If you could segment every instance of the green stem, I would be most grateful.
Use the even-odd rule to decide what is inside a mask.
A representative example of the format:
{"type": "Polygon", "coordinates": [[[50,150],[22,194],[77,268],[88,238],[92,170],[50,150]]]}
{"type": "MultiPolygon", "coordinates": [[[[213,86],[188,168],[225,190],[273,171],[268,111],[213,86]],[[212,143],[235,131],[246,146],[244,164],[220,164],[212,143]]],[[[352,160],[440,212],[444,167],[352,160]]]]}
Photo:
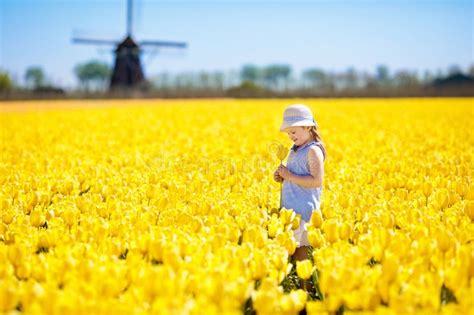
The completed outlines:
{"type": "Polygon", "coordinates": [[[281,211],[282,207],[282,184],[280,181],[280,204],[279,208],[281,211]]]}

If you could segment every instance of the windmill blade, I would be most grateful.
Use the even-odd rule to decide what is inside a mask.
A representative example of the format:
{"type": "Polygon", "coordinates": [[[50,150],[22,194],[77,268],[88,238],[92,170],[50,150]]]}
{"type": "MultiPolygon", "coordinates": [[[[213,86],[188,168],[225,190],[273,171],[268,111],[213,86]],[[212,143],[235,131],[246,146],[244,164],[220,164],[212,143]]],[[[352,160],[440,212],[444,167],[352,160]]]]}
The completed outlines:
{"type": "Polygon", "coordinates": [[[148,46],[151,47],[141,51],[145,54],[144,55],[142,58],[143,64],[148,69],[153,59],[158,55],[159,51],[159,47],[155,46],[148,46]]]}
{"type": "Polygon", "coordinates": [[[114,52],[115,54],[115,49],[107,48],[103,47],[99,47],[97,50],[98,53],[102,56],[113,56],[114,52]]]}
{"type": "Polygon", "coordinates": [[[73,43],[87,44],[100,45],[118,45],[119,42],[112,40],[95,39],[87,38],[80,38],[76,37],[72,39],[73,43]]]}
{"type": "Polygon", "coordinates": [[[145,41],[140,41],[139,44],[141,46],[155,46],[168,47],[185,48],[187,47],[187,43],[183,42],[162,41],[157,41],[147,40],[143,40],[145,41]]]}

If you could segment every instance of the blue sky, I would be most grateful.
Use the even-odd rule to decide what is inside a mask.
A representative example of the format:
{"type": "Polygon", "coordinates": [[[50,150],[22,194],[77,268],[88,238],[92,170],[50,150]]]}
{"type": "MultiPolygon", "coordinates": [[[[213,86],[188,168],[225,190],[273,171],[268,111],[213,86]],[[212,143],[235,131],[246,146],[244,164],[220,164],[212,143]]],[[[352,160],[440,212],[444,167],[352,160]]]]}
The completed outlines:
{"type": "MultiPolygon", "coordinates": [[[[359,70],[373,71],[377,64],[384,64],[393,69],[444,71],[455,63],[465,70],[474,63],[473,1],[369,0],[337,1],[261,1],[135,0],[134,11],[134,34],[137,39],[154,39],[186,41],[190,46],[184,51],[166,49],[143,56],[146,75],[151,76],[163,71],[172,73],[203,70],[238,70],[244,64],[266,65],[272,63],[286,63],[292,66],[295,74],[308,67],[318,67],[330,71],[342,71],[352,66],[359,70]]],[[[53,82],[65,86],[76,85],[73,69],[76,64],[93,58],[113,63],[112,48],[105,46],[101,47],[72,44],[71,38],[76,35],[98,38],[121,39],[125,33],[125,0],[0,0],[0,68],[6,70],[21,82],[26,68],[32,65],[41,65],[53,82]]]]}

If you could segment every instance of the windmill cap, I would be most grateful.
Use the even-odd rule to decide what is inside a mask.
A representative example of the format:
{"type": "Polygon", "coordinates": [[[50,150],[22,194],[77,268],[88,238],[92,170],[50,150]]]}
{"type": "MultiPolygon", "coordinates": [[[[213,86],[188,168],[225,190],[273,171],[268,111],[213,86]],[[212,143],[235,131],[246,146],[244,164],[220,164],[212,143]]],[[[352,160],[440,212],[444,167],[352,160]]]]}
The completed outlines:
{"type": "Polygon", "coordinates": [[[311,110],[306,106],[302,104],[294,104],[288,106],[285,110],[283,116],[283,121],[280,128],[280,131],[284,131],[286,129],[290,127],[299,126],[318,126],[316,122],[313,117],[311,110]]]}

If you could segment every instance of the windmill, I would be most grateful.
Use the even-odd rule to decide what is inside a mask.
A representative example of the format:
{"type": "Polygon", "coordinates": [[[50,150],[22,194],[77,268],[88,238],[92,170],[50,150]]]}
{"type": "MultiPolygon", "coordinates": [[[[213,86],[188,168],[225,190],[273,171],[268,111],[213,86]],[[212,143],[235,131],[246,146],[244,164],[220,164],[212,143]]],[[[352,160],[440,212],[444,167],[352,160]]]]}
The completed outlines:
{"type": "Polygon", "coordinates": [[[113,89],[123,87],[133,87],[138,85],[145,80],[140,59],[140,55],[143,50],[142,47],[166,47],[183,48],[187,47],[187,44],[183,42],[163,41],[155,40],[145,40],[137,42],[133,39],[132,32],[132,11],[133,5],[132,0],[127,0],[127,6],[126,37],[121,41],[95,39],[76,37],[73,38],[73,43],[100,45],[115,45],[115,62],[112,76],[110,82],[110,89],[113,89]]]}

